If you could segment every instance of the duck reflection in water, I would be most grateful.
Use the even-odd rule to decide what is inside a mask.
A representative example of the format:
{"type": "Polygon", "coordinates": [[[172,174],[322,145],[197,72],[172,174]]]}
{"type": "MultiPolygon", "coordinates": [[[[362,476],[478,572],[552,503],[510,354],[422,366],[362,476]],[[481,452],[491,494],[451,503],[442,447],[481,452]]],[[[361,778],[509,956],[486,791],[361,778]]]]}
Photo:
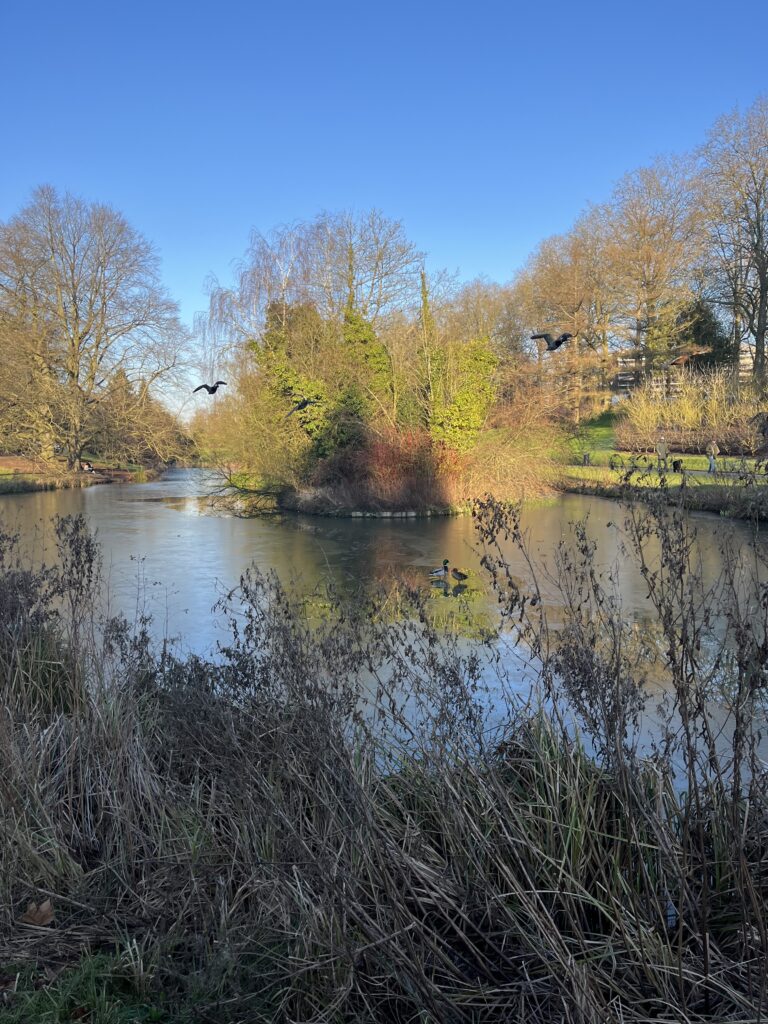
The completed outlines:
{"type": "Polygon", "coordinates": [[[439,590],[444,597],[452,596],[457,597],[464,593],[467,589],[466,585],[459,583],[451,587],[447,581],[443,580],[431,580],[431,585],[433,589],[439,590]]]}

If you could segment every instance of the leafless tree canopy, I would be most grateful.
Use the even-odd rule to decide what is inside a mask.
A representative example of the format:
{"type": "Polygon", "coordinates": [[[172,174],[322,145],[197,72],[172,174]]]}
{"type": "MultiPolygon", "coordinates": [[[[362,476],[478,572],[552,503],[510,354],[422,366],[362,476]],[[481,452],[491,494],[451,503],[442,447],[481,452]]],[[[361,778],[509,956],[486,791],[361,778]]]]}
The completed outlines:
{"type": "Polygon", "coordinates": [[[768,331],[768,98],[762,96],[744,115],[734,112],[718,120],[700,154],[699,192],[704,213],[710,282],[713,297],[720,307],[730,313],[735,347],[745,340],[753,343],[755,375],[763,385],[766,373],[766,335],[768,331]]]}
{"type": "Polygon", "coordinates": [[[418,277],[424,257],[406,237],[400,222],[388,219],[377,210],[362,215],[322,213],[314,220],[276,228],[268,234],[254,232],[248,249],[238,268],[237,281],[234,289],[213,285],[207,330],[231,340],[256,337],[263,326],[267,307],[309,304],[325,319],[340,319],[345,309],[351,306],[373,324],[417,297],[418,277]]]}
{"type": "Polygon", "coordinates": [[[30,450],[45,455],[61,445],[73,467],[98,427],[100,405],[110,398],[110,383],[117,375],[134,388],[137,403],[147,396],[149,387],[168,375],[178,364],[186,335],[178,320],[177,308],[160,283],[157,257],[149,243],[109,206],[88,203],[45,186],[36,190],[29,205],[0,228],[0,342],[10,358],[2,360],[2,388],[16,438],[30,450]]]}

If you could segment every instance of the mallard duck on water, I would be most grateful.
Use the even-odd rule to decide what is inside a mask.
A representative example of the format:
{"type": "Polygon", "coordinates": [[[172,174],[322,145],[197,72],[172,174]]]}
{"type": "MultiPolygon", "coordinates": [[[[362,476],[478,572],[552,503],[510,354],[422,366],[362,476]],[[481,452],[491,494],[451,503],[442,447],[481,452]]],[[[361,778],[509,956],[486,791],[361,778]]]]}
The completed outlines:
{"type": "Polygon", "coordinates": [[[461,571],[455,568],[451,569],[451,574],[453,578],[461,583],[462,582],[468,579],[468,574],[461,571]]]}
{"type": "Polygon", "coordinates": [[[449,574],[449,560],[444,558],[442,567],[432,570],[429,574],[430,578],[446,578],[449,574]]]}

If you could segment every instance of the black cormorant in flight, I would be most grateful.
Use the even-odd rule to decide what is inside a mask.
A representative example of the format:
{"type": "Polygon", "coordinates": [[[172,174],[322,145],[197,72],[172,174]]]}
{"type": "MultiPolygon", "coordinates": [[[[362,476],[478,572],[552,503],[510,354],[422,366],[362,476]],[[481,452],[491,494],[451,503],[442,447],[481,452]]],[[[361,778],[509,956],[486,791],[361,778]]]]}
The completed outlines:
{"type": "Polygon", "coordinates": [[[548,333],[541,333],[532,335],[530,340],[536,340],[540,339],[546,341],[547,351],[554,351],[567,341],[573,337],[573,334],[567,332],[562,334],[558,338],[554,338],[548,333]]]}
{"type": "Polygon", "coordinates": [[[303,410],[309,406],[318,402],[318,399],[304,398],[296,404],[284,418],[287,419],[296,412],[303,410]]]}

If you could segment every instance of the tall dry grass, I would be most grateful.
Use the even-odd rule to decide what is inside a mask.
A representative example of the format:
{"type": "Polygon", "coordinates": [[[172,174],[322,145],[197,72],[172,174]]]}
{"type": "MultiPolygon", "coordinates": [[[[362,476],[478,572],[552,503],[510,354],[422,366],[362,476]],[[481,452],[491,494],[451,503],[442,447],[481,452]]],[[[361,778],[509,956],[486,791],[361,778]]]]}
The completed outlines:
{"type": "Polygon", "coordinates": [[[676,377],[680,392],[667,398],[650,380],[633,392],[630,399],[623,407],[615,432],[617,447],[634,451],[652,451],[662,434],[673,450],[704,453],[710,441],[716,441],[723,454],[750,455],[765,442],[752,420],[762,407],[760,396],[753,386],[742,383],[735,387],[732,371],[720,368],[704,371],[687,371],[676,377]]]}
{"type": "Polygon", "coordinates": [[[614,581],[600,573],[588,535],[577,525],[573,545],[558,548],[550,579],[527,551],[517,509],[490,499],[474,507],[489,580],[498,595],[506,639],[540,675],[539,700],[514,702],[505,692],[499,640],[470,645],[432,630],[415,594],[413,619],[388,623],[371,600],[334,608],[325,622],[310,626],[296,600],[274,579],[247,572],[230,606],[231,640],[215,663],[153,647],[144,623],[96,622],[97,554],[80,519],[59,523],[63,568],[35,572],[24,567],[7,535],[2,538],[0,675],[5,692],[0,719],[0,962],[60,964],[103,950],[112,950],[138,990],[155,993],[169,1012],[207,1021],[712,1021],[759,1021],[766,1013],[768,778],[756,752],[765,690],[767,596],[731,551],[715,593],[702,586],[690,524],[680,511],[649,505],[627,511],[624,536],[645,577],[662,641],[654,650],[671,699],[653,756],[642,758],[634,747],[650,655],[624,616],[614,581]],[[56,912],[52,926],[19,925],[25,906],[49,898],[56,912]],[[560,593],[558,628],[550,628],[540,590],[554,580],[560,593]],[[509,544],[524,551],[530,572],[524,583],[510,571],[509,544]],[[730,740],[713,733],[712,699],[730,721],[730,740]]]}

